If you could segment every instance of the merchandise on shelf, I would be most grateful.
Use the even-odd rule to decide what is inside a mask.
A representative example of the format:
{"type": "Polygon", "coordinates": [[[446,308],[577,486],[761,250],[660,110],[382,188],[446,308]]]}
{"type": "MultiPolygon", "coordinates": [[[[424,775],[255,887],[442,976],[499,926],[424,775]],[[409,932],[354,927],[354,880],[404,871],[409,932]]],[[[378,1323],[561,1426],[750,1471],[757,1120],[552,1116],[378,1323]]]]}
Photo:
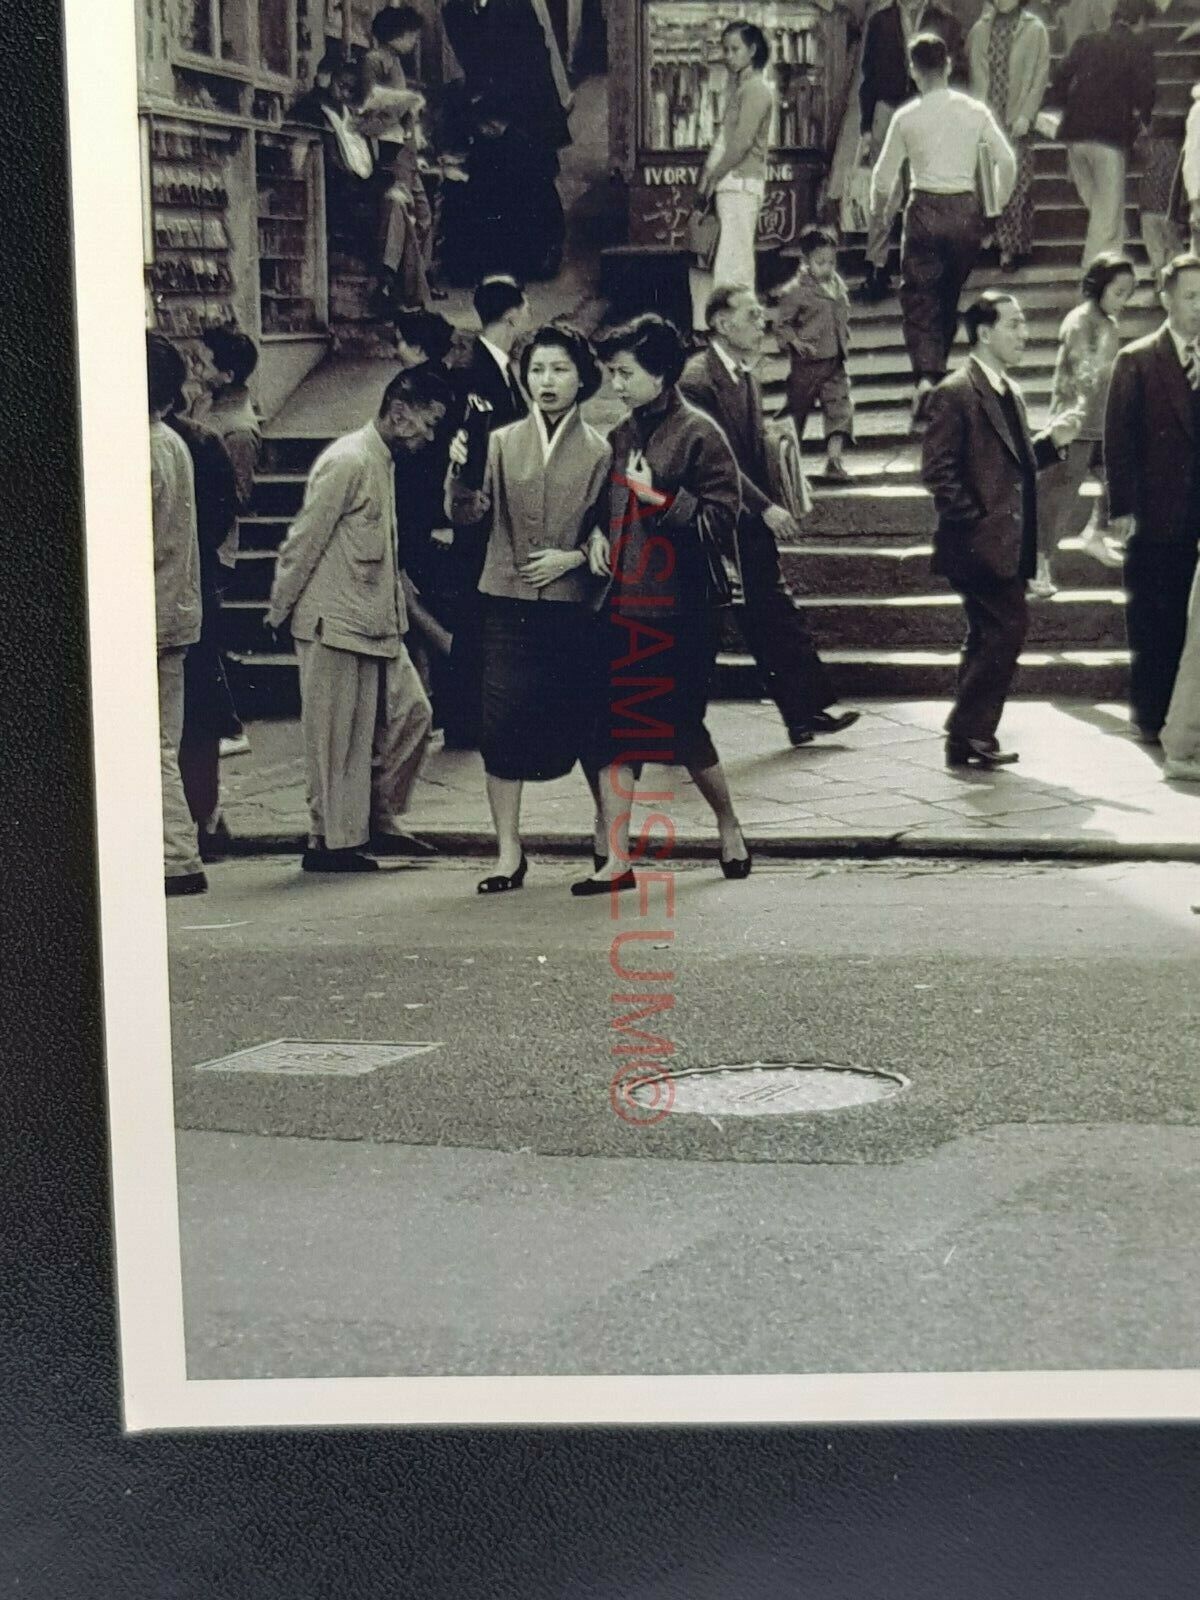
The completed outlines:
{"type": "Polygon", "coordinates": [[[307,167],[294,165],[295,147],[290,141],[262,133],[256,140],[256,185],[258,214],[259,292],[261,325],[263,334],[307,332],[318,326],[309,226],[311,206],[311,186],[307,167]]]}
{"type": "Polygon", "coordinates": [[[763,29],[773,52],[769,75],[776,91],[776,107],[769,136],[772,149],[817,148],[824,142],[823,13],[820,8],[765,1],[726,5],[709,0],[648,0],[643,9],[641,146],[648,151],[705,151],[711,147],[722,124],[728,91],[728,73],[721,55],[722,31],[730,21],[752,21],[763,29]]]}
{"type": "Polygon", "coordinates": [[[194,337],[206,328],[234,321],[232,302],[235,286],[227,221],[229,202],[228,162],[237,148],[238,135],[221,130],[191,128],[155,123],[150,131],[152,227],[155,257],[146,267],[146,280],[159,330],[177,337],[194,337]]]}

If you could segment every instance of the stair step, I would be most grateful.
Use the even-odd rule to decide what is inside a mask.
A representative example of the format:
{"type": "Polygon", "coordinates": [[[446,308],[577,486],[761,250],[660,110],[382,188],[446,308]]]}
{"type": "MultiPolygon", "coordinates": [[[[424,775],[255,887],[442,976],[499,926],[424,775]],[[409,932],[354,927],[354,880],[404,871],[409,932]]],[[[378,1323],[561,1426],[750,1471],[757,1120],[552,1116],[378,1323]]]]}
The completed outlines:
{"type": "MultiPolygon", "coordinates": [[[[894,543],[853,539],[816,539],[779,547],[779,560],[784,577],[797,593],[807,598],[834,597],[917,597],[929,594],[931,587],[941,582],[930,574],[932,547],[928,538],[916,538],[907,532],[896,536],[894,543]]],[[[1055,575],[1064,592],[1076,592],[1107,603],[1122,592],[1113,587],[1120,574],[1105,568],[1084,553],[1077,538],[1063,542],[1054,558],[1055,575]]]]}
{"type": "MultiPolygon", "coordinates": [[[[833,671],[839,694],[844,701],[869,697],[951,698],[955,690],[959,657],[957,651],[921,651],[822,650],[822,658],[833,671]]],[[[1022,654],[1015,692],[1019,696],[1045,698],[1058,695],[1099,700],[1119,700],[1126,694],[1128,682],[1128,651],[1110,650],[1029,651],[1022,654]]],[[[735,652],[723,652],[718,658],[714,697],[722,699],[759,699],[763,694],[762,681],[751,656],[735,652]]]]}
{"type": "MultiPolygon", "coordinates": [[[[881,596],[803,596],[798,603],[823,654],[827,650],[956,650],[962,641],[964,626],[961,602],[950,590],[934,593],[881,596]]],[[[1119,590],[1060,591],[1053,599],[1030,604],[1027,638],[1030,648],[1056,650],[1124,648],[1124,594],[1119,590]]],[[[726,616],[723,632],[727,647],[741,638],[740,609],[734,606],[726,616]]]]}

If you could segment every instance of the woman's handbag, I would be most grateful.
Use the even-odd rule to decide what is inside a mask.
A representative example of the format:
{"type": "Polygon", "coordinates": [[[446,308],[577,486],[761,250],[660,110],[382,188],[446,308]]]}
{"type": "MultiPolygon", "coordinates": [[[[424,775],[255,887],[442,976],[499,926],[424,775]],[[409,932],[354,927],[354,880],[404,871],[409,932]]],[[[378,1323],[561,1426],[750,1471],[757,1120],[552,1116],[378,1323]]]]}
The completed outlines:
{"type": "Polygon", "coordinates": [[[702,555],[707,604],[716,608],[730,606],[734,599],[734,586],[726,559],[719,540],[712,527],[708,511],[702,509],[697,516],[695,526],[702,555]]]}
{"type": "Polygon", "coordinates": [[[720,226],[712,198],[705,202],[696,204],[689,215],[687,225],[687,245],[690,252],[694,255],[701,270],[710,271],[715,256],[720,234],[720,226]]]}

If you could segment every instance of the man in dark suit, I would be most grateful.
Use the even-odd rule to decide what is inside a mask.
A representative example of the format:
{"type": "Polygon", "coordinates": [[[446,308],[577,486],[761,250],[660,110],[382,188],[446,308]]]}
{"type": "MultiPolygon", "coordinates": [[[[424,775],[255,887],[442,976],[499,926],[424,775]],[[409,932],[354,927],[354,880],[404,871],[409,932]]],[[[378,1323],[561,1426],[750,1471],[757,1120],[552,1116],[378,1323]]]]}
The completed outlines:
{"type": "MultiPolygon", "coordinates": [[[[909,42],[921,32],[934,33],[944,39],[949,56],[951,82],[966,82],[966,65],[963,29],[952,11],[933,0],[892,0],[873,13],[867,23],[862,50],[859,101],[861,133],[857,164],[874,167],[880,155],[891,119],[898,107],[916,94],[907,53],[909,42]]],[[[894,204],[873,214],[866,247],[867,270],[860,297],[871,302],[884,298],[890,289],[887,265],[893,225],[899,209],[899,190],[894,204]]]]}
{"type": "MultiPolygon", "coordinates": [[[[481,279],[472,298],[482,329],[464,366],[450,369],[450,380],[456,395],[456,427],[461,425],[472,403],[476,413],[486,416],[488,433],[526,416],[529,408],[511,358],[515,345],[531,328],[531,313],[523,285],[511,276],[496,274],[481,279]]],[[[478,586],[486,553],[487,529],[481,526],[455,526],[451,548],[453,636],[444,689],[444,740],[446,748],[475,749],[478,741],[482,666],[481,645],[482,623],[478,586]]]]}
{"type": "Polygon", "coordinates": [[[785,723],[792,745],[808,744],[816,735],[842,732],[859,718],[854,710],[831,716],[828,709],[838,699],[804,622],[803,613],[781,575],[775,539],[793,537],[799,532],[788,510],[772,501],[761,391],[750,369],[760,353],[765,316],[753,290],[724,286],[715,290],[707,302],[707,323],[712,336],[708,348],[690,358],[678,385],[685,397],[715,420],[725,433],[739,467],[742,509],[736,534],[744,594],[743,627],[747,643],[785,723]]]}
{"type": "Polygon", "coordinates": [[[1015,298],[999,291],[985,291],[963,315],[972,354],[964,366],[931,391],[922,457],[922,480],[934,499],[937,516],[932,569],[944,576],[962,599],[968,624],[955,701],[946,723],[946,765],[956,767],[973,763],[989,768],[1017,761],[1016,753],[1001,751],[996,733],[1025,639],[1027,622],[1026,584],[1036,568],[1037,471],[1065,455],[1066,447],[1079,432],[1080,415],[1066,412],[1035,438],[1030,435],[1023,399],[1006,372],[1020,360],[1028,340],[1024,316],[1015,298]]]}
{"type": "Polygon", "coordinates": [[[1113,372],[1106,413],[1104,451],[1112,520],[1124,524],[1129,534],[1125,557],[1126,621],[1129,646],[1131,720],[1135,733],[1146,743],[1157,743],[1166,715],[1186,635],[1188,600],[1196,567],[1200,520],[1200,257],[1182,255],[1163,270],[1162,300],[1168,320],[1157,332],[1133,342],[1118,355],[1113,372]]]}

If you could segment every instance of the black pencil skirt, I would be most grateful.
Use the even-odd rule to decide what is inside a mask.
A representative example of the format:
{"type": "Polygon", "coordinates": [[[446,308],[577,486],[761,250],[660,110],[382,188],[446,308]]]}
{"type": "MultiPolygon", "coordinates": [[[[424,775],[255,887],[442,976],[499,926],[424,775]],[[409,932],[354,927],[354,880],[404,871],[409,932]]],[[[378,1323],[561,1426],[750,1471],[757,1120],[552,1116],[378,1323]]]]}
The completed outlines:
{"type": "Polygon", "coordinates": [[[598,622],[590,608],[566,601],[529,601],[484,595],[482,641],[483,668],[480,746],[486,772],[493,777],[517,781],[550,781],[564,776],[588,756],[589,739],[595,720],[598,622]]]}

